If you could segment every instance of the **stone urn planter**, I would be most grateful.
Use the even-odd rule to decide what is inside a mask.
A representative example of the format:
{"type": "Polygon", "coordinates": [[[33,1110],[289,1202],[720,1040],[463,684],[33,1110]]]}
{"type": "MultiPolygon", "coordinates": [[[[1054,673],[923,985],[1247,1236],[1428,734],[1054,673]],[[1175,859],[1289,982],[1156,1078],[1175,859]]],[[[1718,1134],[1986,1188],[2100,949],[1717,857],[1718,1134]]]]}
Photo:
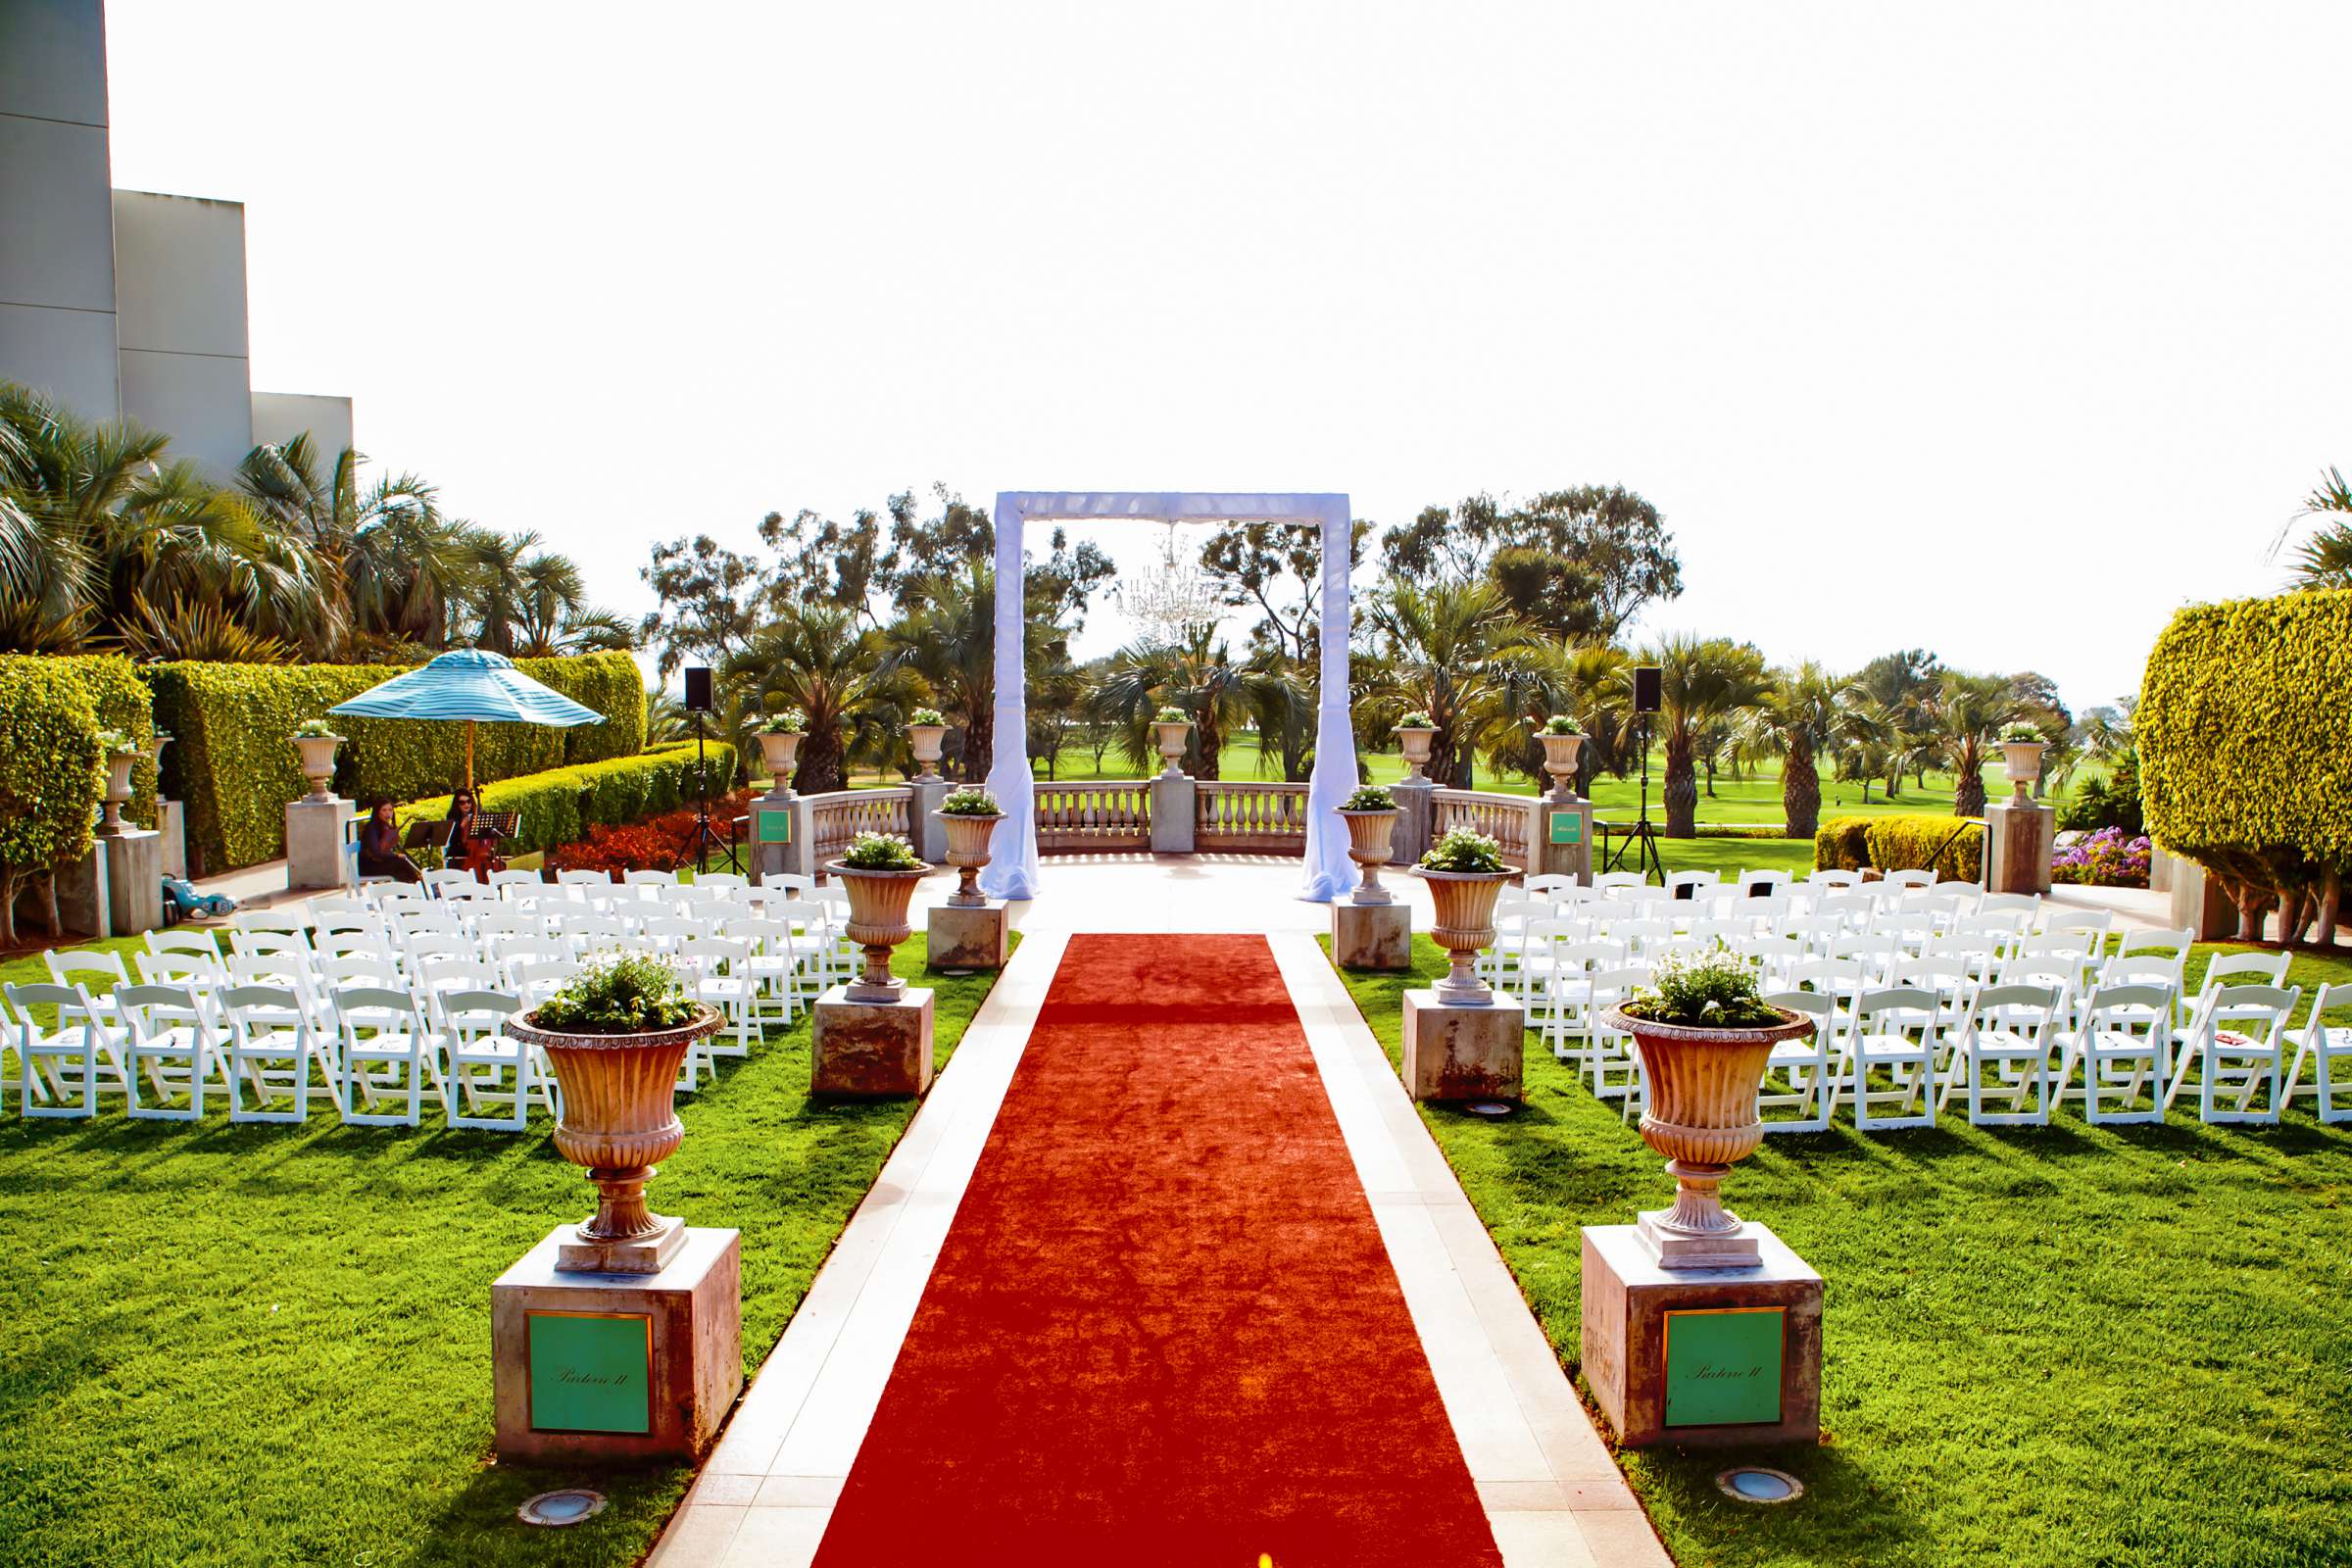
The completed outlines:
{"type": "Polygon", "coordinates": [[[1396,732],[1400,742],[1403,760],[1407,763],[1409,779],[1426,779],[1425,768],[1431,758],[1433,740],[1436,730],[1429,727],[1398,728],[1396,732]]]}
{"type": "Polygon", "coordinates": [[[1761,1027],[1706,1028],[1652,1022],[1612,1007],[1602,1014],[1602,1025],[1634,1037],[1647,1086],[1647,1103],[1639,1132],[1647,1146],[1666,1158],[1679,1187],[1672,1208],[1642,1213],[1638,1230],[1665,1267],[1690,1269],[1757,1266],[1758,1245],[1721,1201],[1717,1188],[1734,1163],[1757,1150],[1765,1135],[1756,1101],[1774,1044],[1811,1035],[1814,1022],[1787,1009],[1774,1009],[1785,1022],[1761,1027]]]}
{"type": "Polygon", "coordinates": [[[1573,782],[1578,770],[1578,760],[1586,737],[1581,733],[1558,734],[1539,730],[1536,737],[1542,744],[1544,755],[1544,770],[1552,779],[1555,794],[1565,796],[1573,793],[1573,782]]]}
{"type": "Polygon", "coordinates": [[[993,832],[1003,817],[1003,812],[984,815],[936,811],[932,814],[942,823],[947,837],[946,861],[959,871],[960,882],[945,903],[956,907],[983,907],[987,901],[977,885],[977,873],[990,862],[993,832]]]}
{"type": "Polygon", "coordinates": [[[121,814],[122,808],[133,798],[132,771],[140,754],[134,750],[113,753],[106,758],[108,776],[104,794],[101,822],[95,830],[99,836],[114,837],[122,835],[125,830],[121,814]]]}
{"type": "Polygon", "coordinates": [[[1441,1003],[1459,1005],[1491,1004],[1494,994],[1475,972],[1476,955],[1494,941],[1494,913],[1500,890],[1520,869],[1513,866],[1496,871],[1450,872],[1417,866],[1413,870],[1429,884],[1436,909],[1431,938],[1449,953],[1450,971],[1433,987],[1441,1003]]]}
{"type": "Polygon", "coordinates": [[[311,799],[323,801],[330,798],[336,750],[343,742],[343,737],[336,735],[292,737],[292,742],[300,755],[302,770],[311,787],[311,799]]]}
{"type": "Polygon", "coordinates": [[[568,1033],[540,1027],[525,1012],[507,1025],[510,1037],[546,1051],[562,1088],[562,1111],[554,1136],[559,1152],[585,1169],[600,1191],[597,1211],[576,1228],[577,1245],[562,1249],[560,1268],[623,1273],[656,1273],[686,1240],[683,1220],[651,1213],[643,1192],[660,1162],[677,1151],[685,1134],[672,1102],[682,1060],[694,1043],[718,1031],[722,1021],[714,1008],[698,1004],[694,1020],[669,1030],[620,1034],[568,1033]]]}
{"type": "Polygon", "coordinates": [[[907,731],[914,760],[919,764],[918,779],[931,780],[940,778],[939,763],[943,755],[944,739],[949,727],[944,724],[908,724],[907,731]]]}
{"type": "Polygon", "coordinates": [[[1181,764],[1188,743],[1189,734],[1193,726],[1190,720],[1153,721],[1156,748],[1164,762],[1162,777],[1175,778],[1183,776],[1181,764]]]}
{"type": "Polygon", "coordinates": [[[775,792],[789,792],[793,773],[797,763],[797,751],[806,736],[804,732],[762,732],[757,735],[762,754],[762,759],[775,792]]]}
{"type": "Polygon", "coordinates": [[[891,952],[910,935],[909,905],[918,882],[933,868],[927,865],[902,870],[871,870],[856,868],[836,859],[824,868],[842,881],[852,906],[846,934],[863,950],[864,965],[861,974],[845,987],[845,997],[850,1002],[892,1003],[901,1000],[906,984],[890,972],[891,952]]]}
{"type": "Polygon", "coordinates": [[[2042,756],[2047,742],[2000,742],[2007,776],[2014,786],[2014,799],[2021,803],[2031,803],[2031,790],[2040,775],[2042,756]]]}
{"type": "Polygon", "coordinates": [[[1347,823],[1350,837],[1348,856],[1363,871],[1363,880],[1351,896],[1351,902],[1360,905],[1389,905],[1395,902],[1393,891],[1379,883],[1379,869],[1392,860],[1394,830],[1401,811],[1396,808],[1363,810],[1342,808],[1337,811],[1347,823]]]}

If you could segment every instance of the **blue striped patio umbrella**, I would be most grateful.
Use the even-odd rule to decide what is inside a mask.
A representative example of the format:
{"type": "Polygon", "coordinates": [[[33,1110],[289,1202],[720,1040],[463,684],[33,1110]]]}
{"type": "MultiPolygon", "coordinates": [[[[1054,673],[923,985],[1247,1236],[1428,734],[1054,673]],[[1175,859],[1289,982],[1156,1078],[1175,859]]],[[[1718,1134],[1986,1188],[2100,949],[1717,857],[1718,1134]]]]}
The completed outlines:
{"type": "Polygon", "coordinates": [[[604,715],[522,674],[508,658],[476,649],[448,652],[328,710],[330,715],[463,722],[466,724],[466,789],[473,789],[474,725],[479,722],[535,723],[564,728],[603,721],[604,715]]]}

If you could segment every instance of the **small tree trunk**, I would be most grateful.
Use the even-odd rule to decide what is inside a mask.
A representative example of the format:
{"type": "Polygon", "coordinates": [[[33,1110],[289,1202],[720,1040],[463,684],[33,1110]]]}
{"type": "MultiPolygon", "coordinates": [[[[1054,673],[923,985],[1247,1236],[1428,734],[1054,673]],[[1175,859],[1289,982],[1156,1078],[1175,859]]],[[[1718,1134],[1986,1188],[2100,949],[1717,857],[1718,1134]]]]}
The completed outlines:
{"type": "Polygon", "coordinates": [[[1667,837],[1695,838],[1695,817],[1698,790],[1691,739],[1677,728],[1670,728],[1666,752],[1665,781],[1662,798],[1666,822],[1664,830],[1667,837]]]}
{"type": "Polygon", "coordinates": [[[15,922],[15,907],[23,874],[12,867],[0,867],[0,947],[13,948],[18,944],[15,922]]]}
{"type": "Polygon", "coordinates": [[[1818,771],[1811,745],[1796,741],[1790,745],[1784,765],[1784,804],[1787,836],[1791,839],[1811,840],[1818,830],[1821,796],[1818,771]]]}
{"type": "Polygon", "coordinates": [[[2276,893],[2255,883],[2249,882],[2241,885],[2239,896],[2240,926],[2237,938],[2240,942],[2258,943],[2265,940],[2265,919],[2276,901],[2276,893]]]}
{"type": "Polygon", "coordinates": [[[2325,874],[2321,888],[2318,909],[2318,927],[2314,938],[2315,944],[2323,948],[2331,948],[2335,943],[2340,907],[2341,881],[2339,872],[2331,869],[2325,874]]]}

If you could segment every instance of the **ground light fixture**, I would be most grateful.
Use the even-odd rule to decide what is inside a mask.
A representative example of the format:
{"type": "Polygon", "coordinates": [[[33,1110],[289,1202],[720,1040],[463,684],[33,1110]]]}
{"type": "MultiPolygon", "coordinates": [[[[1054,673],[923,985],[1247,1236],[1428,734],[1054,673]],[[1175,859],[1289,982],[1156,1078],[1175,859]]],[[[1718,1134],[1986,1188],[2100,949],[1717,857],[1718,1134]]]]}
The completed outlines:
{"type": "Polygon", "coordinates": [[[543,1527],[562,1527],[580,1523],[600,1513],[606,1507],[607,1499],[601,1493],[582,1488],[573,1488],[541,1493],[525,1500],[517,1509],[517,1517],[525,1524],[543,1527]]]}
{"type": "Polygon", "coordinates": [[[1761,1505],[1792,1502],[1804,1494],[1804,1485],[1793,1476],[1780,1470],[1758,1466],[1742,1466],[1721,1472],[1715,1479],[1718,1490],[1735,1500],[1761,1505]]]}
{"type": "Polygon", "coordinates": [[[1465,1108],[1472,1114],[1487,1118],[1500,1118],[1509,1115],[1512,1108],[1508,1103],[1496,1102],[1483,1102],[1468,1104],[1465,1108]]]}

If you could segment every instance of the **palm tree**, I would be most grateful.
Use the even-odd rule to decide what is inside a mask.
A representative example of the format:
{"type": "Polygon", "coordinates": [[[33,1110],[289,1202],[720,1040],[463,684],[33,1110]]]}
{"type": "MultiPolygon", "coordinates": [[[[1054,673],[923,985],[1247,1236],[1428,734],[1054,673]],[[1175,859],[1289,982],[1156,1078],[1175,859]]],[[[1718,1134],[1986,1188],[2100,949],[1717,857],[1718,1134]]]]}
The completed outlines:
{"type": "Polygon", "coordinates": [[[1780,761],[1787,838],[1811,839],[1818,829],[1821,797],[1817,756],[1837,748],[1849,688],[1845,681],[1827,672],[1820,663],[1808,661],[1790,668],[1779,668],[1736,725],[1735,749],[1742,759],[1758,761],[1774,757],[1780,761]]]}
{"type": "Polygon", "coordinates": [[[1712,722],[1735,714],[1753,704],[1768,686],[1762,655],[1753,646],[1720,638],[1702,639],[1671,635],[1643,656],[1643,662],[1659,665],[1662,671],[1660,719],[1667,739],[1663,799],[1667,837],[1694,838],[1698,792],[1695,761],[1698,735],[1712,722]]]}
{"type": "Polygon", "coordinates": [[[1943,760],[1955,774],[1954,814],[1971,818],[1982,814],[1986,801],[1982,774],[1985,747],[1996,730],[2016,713],[2016,703],[2012,684],[2006,677],[1978,675],[1949,671],[1943,673],[1933,708],[1935,726],[1943,760]]]}
{"type": "Polygon", "coordinates": [[[2328,468],[2324,475],[2322,484],[2306,498],[2304,514],[2327,515],[2316,533],[2299,547],[2294,571],[2297,587],[2305,589],[2352,588],[2352,522],[2341,515],[2352,513],[2352,484],[2338,468],[2328,468]]]}
{"type": "Polygon", "coordinates": [[[1188,747],[1197,778],[1221,778],[1221,753],[1228,741],[1255,714],[1293,712],[1302,703],[1312,703],[1285,661],[1271,650],[1237,664],[1229,644],[1215,639],[1213,627],[1193,627],[1181,643],[1138,643],[1115,655],[1095,692],[1092,709],[1096,716],[1119,726],[1123,749],[1133,760],[1147,764],[1152,754],[1149,724],[1161,706],[1180,707],[1194,722],[1188,747]]]}
{"type": "Polygon", "coordinates": [[[745,649],[729,659],[723,670],[746,718],[798,707],[806,716],[808,740],[801,747],[793,786],[804,793],[821,793],[846,788],[849,732],[877,724],[876,709],[889,701],[891,686],[881,640],[871,629],[861,626],[856,610],[803,600],[791,605],[752,636],[745,649]]]}
{"type": "Polygon", "coordinates": [[[1429,774],[1440,786],[1468,787],[1477,754],[1495,751],[1507,725],[1516,725],[1524,716],[1511,712],[1504,692],[1510,674],[1531,657],[1533,646],[1528,629],[1514,616],[1501,593],[1490,583],[1443,583],[1427,586],[1394,578],[1373,600],[1369,616],[1380,662],[1365,694],[1377,716],[1390,723],[1409,710],[1427,712],[1435,726],[1429,774]]]}

